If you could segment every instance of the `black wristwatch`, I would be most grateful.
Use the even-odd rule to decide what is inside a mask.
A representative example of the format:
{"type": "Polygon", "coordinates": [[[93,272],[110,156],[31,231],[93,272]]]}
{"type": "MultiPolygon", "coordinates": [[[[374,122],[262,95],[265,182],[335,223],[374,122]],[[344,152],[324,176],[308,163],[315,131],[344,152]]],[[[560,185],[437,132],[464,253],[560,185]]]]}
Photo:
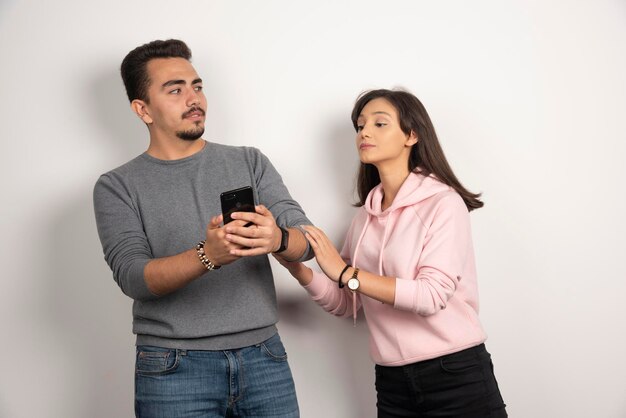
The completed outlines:
{"type": "Polygon", "coordinates": [[[281,232],[281,240],[280,247],[273,253],[278,253],[282,252],[286,250],[288,246],[289,234],[289,232],[286,228],[280,227],[279,228],[281,232]]]}

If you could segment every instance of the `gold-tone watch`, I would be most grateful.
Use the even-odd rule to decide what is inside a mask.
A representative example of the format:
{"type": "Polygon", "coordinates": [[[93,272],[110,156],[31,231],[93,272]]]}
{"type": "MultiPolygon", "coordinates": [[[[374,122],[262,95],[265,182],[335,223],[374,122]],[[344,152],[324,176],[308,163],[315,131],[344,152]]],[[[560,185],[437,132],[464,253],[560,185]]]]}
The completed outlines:
{"type": "Polygon", "coordinates": [[[355,267],[352,275],[350,279],[348,280],[347,285],[350,290],[354,292],[358,290],[360,286],[360,282],[358,279],[359,268],[355,267]]]}

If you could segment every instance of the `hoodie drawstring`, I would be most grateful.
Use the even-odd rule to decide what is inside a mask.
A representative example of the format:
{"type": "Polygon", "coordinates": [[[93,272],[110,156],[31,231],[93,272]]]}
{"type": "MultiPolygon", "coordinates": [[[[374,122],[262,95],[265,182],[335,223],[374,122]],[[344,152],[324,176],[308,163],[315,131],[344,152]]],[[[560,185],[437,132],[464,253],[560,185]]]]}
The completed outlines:
{"type": "MultiPolygon", "coordinates": [[[[357,297],[357,293],[356,291],[352,291],[353,319],[353,326],[356,327],[357,309],[356,299],[357,297]]],[[[358,267],[355,267],[355,271],[354,272],[353,277],[357,277],[359,271],[358,267]]]]}
{"type": "MultiPolygon", "coordinates": [[[[370,216],[368,215],[365,223],[355,246],[355,250],[352,262],[353,265],[356,269],[357,262],[357,258],[360,246],[368,226],[370,222],[370,216]]],[[[353,308],[353,326],[356,327],[357,313],[357,302],[356,304],[357,292],[352,290],[353,308]]]]}

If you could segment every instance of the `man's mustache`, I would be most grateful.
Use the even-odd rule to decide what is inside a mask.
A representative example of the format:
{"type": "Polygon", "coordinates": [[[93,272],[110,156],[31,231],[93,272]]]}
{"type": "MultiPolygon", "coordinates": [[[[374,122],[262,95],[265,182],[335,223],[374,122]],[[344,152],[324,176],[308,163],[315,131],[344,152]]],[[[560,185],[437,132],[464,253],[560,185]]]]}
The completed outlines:
{"type": "Polygon", "coordinates": [[[194,107],[183,113],[182,117],[183,119],[195,112],[199,112],[204,116],[205,116],[205,112],[202,108],[198,107],[194,107]]]}

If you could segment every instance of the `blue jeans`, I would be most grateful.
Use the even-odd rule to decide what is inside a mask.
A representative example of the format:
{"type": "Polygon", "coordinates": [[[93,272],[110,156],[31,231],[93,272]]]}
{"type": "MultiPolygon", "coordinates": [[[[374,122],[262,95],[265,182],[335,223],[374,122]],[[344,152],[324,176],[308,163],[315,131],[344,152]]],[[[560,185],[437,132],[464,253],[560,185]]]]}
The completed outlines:
{"type": "Polygon", "coordinates": [[[135,408],[136,418],[238,417],[295,418],[300,416],[295,389],[285,350],[278,334],[274,336],[259,344],[239,349],[216,351],[170,349],[148,346],[137,346],[135,381],[135,408]]]}
{"type": "Polygon", "coordinates": [[[493,364],[484,344],[433,359],[396,367],[375,366],[378,414],[378,418],[440,418],[444,417],[465,418],[506,418],[508,415],[493,372],[493,364]]]}

